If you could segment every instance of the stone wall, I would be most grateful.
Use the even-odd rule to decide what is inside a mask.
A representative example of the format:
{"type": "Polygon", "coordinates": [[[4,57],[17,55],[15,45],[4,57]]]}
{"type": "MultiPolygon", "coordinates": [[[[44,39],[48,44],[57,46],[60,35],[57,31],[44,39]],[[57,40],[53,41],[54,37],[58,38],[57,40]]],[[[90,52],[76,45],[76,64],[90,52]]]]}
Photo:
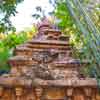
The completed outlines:
{"type": "Polygon", "coordinates": [[[41,87],[36,88],[36,87],[31,88],[19,87],[14,88],[0,87],[0,100],[100,100],[100,95],[96,89],[94,88],[92,88],[92,89],[88,87],[82,88],[76,88],[68,87],[70,88],[64,87],[59,87],[61,88],[53,87],[45,87],[39,88],[41,87]]]}

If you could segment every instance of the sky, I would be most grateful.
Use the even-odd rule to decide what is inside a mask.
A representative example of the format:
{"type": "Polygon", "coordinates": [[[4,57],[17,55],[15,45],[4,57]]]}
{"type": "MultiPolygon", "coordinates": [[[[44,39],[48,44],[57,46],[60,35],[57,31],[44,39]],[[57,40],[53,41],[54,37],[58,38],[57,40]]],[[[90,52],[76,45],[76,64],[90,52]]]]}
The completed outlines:
{"type": "Polygon", "coordinates": [[[17,31],[20,31],[28,27],[31,27],[34,22],[35,24],[36,20],[37,19],[32,18],[32,13],[33,15],[36,11],[35,7],[36,9],[36,6],[40,6],[44,9],[42,10],[46,10],[46,14],[48,17],[48,12],[51,12],[53,9],[52,5],[49,3],[49,0],[24,0],[24,2],[23,2],[19,4],[18,3],[17,9],[18,13],[16,14],[17,15],[10,18],[12,22],[12,23],[16,28],[17,31]]]}

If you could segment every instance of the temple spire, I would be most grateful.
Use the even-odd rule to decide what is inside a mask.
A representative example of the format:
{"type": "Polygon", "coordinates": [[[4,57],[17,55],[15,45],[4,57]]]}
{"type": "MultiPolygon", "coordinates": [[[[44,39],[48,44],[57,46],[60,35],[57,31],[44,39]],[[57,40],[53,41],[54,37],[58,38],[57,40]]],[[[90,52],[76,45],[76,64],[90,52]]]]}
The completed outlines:
{"type": "Polygon", "coordinates": [[[41,22],[37,24],[38,29],[38,33],[36,38],[38,39],[45,40],[46,39],[47,40],[51,40],[49,39],[55,40],[59,39],[61,35],[61,31],[59,31],[55,25],[51,23],[48,19],[44,17],[41,21],[41,22]]]}

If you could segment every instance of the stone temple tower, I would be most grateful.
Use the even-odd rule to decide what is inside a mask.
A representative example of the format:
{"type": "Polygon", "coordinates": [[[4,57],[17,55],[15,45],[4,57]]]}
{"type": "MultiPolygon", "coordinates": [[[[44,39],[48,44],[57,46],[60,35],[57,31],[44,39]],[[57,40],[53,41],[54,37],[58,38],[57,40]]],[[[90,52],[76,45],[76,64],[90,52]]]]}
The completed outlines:
{"type": "Polygon", "coordinates": [[[64,36],[61,32],[60,30],[59,30],[46,19],[43,19],[41,23],[38,24],[38,32],[36,36],[31,40],[23,44],[16,47],[14,51],[14,56],[9,59],[9,63],[11,66],[11,70],[9,74],[7,75],[0,76],[0,100],[100,100],[100,94],[98,93],[97,84],[96,80],[93,78],[83,77],[80,73],[80,69],[81,67],[85,67],[89,63],[87,62],[82,62],[78,59],[73,58],[72,54],[72,50],[74,52],[70,44],[69,43],[69,36],[64,36]]]}

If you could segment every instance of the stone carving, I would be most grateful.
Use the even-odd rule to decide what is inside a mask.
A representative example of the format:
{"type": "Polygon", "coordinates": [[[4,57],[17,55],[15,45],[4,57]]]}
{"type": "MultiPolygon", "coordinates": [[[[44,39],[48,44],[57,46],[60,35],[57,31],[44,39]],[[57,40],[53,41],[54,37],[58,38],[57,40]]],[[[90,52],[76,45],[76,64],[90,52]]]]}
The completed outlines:
{"type": "Polygon", "coordinates": [[[55,54],[51,54],[51,52],[47,51],[44,51],[40,52],[34,52],[32,56],[32,59],[36,61],[37,62],[39,63],[32,65],[30,66],[32,67],[26,68],[26,72],[25,70],[22,75],[25,76],[30,77],[28,78],[34,79],[35,77],[37,78],[46,79],[50,79],[48,80],[53,79],[54,79],[54,75],[51,74],[52,69],[51,71],[50,67],[48,67],[48,63],[52,62],[58,55],[59,54],[53,53],[55,54]]]}
{"type": "Polygon", "coordinates": [[[67,37],[63,36],[59,30],[53,28],[53,24],[52,26],[47,19],[45,20],[44,18],[43,22],[38,25],[38,34],[32,40],[27,42],[20,46],[19,46],[14,50],[15,54],[10,60],[9,58],[9,63],[12,67],[11,71],[8,75],[4,75],[0,77],[0,100],[100,100],[100,96],[97,89],[97,83],[95,79],[91,78],[81,77],[79,71],[80,67],[84,66],[88,63],[80,63],[80,61],[72,57],[72,49],[68,41],[69,41],[69,37],[67,37]]]}
{"type": "Polygon", "coordinates": [[[33,53],[32,58],[34,60],[38,61],[40,63],[48,63],[52,61],[56,58],[57,58],[58,54],[58,53],[51,54],[53,53],[51,52],[48,50],[49,51],[36,52],[33,53]]]}

